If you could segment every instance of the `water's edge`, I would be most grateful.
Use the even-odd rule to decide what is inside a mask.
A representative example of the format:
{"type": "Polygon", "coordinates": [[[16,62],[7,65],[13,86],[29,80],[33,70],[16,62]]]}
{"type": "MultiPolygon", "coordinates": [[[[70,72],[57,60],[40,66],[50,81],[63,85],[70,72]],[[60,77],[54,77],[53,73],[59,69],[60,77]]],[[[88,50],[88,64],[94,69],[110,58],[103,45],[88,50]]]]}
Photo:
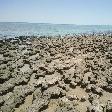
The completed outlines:
{"type": "Polygon", "coordinates": [[[82,34],[84,33],[89,34],[94,32],[97,33],[105,33],[112,32],[112,25],[83,25],[61,24],[57,24],[41,23],[26,23],[22,22],[21,24],[21,22],[17,23],[13,22],[0,22],[0,37],[8,38],[12,37],[21,36],[57,36],[61,35],[62,36],[69,35],[82,34]]]}

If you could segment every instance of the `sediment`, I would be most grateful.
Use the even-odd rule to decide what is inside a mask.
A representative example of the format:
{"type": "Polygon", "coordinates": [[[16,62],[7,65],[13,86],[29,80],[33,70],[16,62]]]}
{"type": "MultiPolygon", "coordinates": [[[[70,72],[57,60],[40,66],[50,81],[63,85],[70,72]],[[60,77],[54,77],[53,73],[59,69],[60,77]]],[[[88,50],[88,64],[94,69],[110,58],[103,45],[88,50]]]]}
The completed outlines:
{"type": "Polygon", "coordinates": [[[14,38],[6,39],[1,39],[0,42],[0,112],[112,112],[112,35],[88,35],[66,36],[62,38],[48,37],[42,37],[42,36],[38,38],[34,37],[22,36],[14,38]]]}

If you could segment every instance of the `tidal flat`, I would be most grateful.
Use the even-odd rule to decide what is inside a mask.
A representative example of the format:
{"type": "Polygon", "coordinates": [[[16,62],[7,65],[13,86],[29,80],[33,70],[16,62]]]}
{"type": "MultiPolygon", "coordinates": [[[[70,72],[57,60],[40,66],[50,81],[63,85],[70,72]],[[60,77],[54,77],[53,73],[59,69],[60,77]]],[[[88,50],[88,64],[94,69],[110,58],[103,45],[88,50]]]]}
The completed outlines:
{"type": "Polygon", "coordinates": [[[112,35],[105,34],[101,34],[95,35],[90,34],[88,35],[84,35],[64,36],[63,38],[57,37],[48,37],[42,36],[38,37],[24,36],[14,37],[16,38],[2,39],[0,41],[0,112],[112,112],[112,35]]]}

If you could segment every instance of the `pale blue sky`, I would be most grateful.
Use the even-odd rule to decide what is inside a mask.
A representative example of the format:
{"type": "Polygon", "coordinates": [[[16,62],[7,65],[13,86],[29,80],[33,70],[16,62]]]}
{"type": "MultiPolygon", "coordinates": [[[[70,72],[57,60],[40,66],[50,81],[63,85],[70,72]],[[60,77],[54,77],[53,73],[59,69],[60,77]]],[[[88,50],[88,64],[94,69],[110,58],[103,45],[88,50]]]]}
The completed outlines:
{"type": "Polygon", "coordinates": [[[112,0],[0,0],[0,21],[3,22],[29,22],[44,23],[69,24],[90,24],[88,25],[95,24],[107,24],[105,25],[111,24],[112,26],[112,0]]]}

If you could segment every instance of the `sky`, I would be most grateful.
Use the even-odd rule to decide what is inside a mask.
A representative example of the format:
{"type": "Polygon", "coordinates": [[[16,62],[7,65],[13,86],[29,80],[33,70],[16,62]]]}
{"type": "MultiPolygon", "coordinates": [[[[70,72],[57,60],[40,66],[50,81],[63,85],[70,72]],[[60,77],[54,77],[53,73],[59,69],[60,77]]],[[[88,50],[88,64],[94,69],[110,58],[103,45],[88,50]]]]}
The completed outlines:
{"type": "Polygon", "coordinates": [[[87,25],[112,25],[112,0],[0,0],[0,22],[21,22],[40,23],[46,23],[63,24],[68,24],[87,25]]]}

